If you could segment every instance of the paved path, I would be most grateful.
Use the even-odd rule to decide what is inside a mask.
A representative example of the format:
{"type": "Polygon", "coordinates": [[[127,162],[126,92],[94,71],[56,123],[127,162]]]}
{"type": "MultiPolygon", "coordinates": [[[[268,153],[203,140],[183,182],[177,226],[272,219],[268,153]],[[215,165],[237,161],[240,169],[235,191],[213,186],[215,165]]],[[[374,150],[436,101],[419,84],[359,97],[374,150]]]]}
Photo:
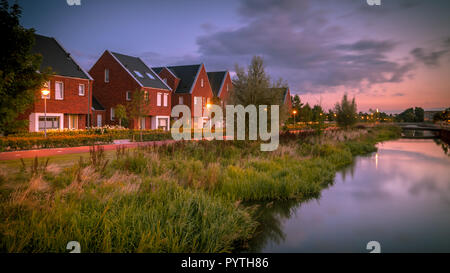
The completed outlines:
{"type": "MultiPolygon", "coordinates": [[[[0,160],[10,160],[24,158],[45,157],[68,154],[85,153],[89,152],[90,146],[83,146],[79,147],[69,147],[57,148],[43,149],[29,150],[6,152],[0,152],[0,160]]],[[[162,141],[136,142],[124,144],[116,144],[98,145],[103,147],[105,151],[110,150],[115,150],[119,146],[123,146],[127,148],[131,148],[139,146],[158,145],[156,146],[173,143],[176,141],[174,140],[164,140],[162,141]]]]}

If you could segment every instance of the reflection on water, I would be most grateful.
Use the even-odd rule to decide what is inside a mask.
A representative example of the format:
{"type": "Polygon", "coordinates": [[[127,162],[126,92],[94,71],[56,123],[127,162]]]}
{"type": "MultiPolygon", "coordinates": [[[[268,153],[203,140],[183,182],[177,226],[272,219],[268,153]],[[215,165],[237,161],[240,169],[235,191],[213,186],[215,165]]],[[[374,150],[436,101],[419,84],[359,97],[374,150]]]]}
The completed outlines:
{"type": "Polygon", "coordinates": [[[300,203],[296,201],[270,203],[260,207],[261,223],[260,233],[250,244],[250,251],[255,252],[367,252],[366,243],[373,240],[380,242],[382,252],[450,252],[450,157],[441,142],[430,140],[397,140],[379,144],[378,152],[366,157],[358,157],[353,165],[338,173],[333,184],[327,189],[323,190],[319,198],[300,203]]]}

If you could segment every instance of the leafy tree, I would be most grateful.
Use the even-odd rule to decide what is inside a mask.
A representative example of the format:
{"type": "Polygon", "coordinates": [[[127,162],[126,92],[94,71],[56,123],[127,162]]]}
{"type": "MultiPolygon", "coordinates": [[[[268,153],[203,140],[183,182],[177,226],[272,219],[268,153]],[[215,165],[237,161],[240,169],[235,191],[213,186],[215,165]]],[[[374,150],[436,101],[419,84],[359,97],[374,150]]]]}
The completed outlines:
{"type": "MultiPolygon", "coordinates": [[[[235,67],[236,75],[233,79],[233,87],[229,94],[229,98],[227,102],[234,105],[242,105],[245,107],[249,105],[254,105],[258,108],[259,105],[280,105],[280,125],[287,117],[288,113],[283,100],[284,98],[281,93],[283,88],[287,87],[287,84],[281,79],[271,84],[270,78],[265,71],[263,59],[259,56],[254,56],[251,61],[251,63],[247,70],[237,65],[235,67]]],[[[270,115],[268,115],[268,120],[270,123],[270,115]]],[[[249,129],[247,125],[245,129],[249,129]]]]}
{"type": "Polygon", "coordinates": [[[312,110],[309,104],[310,103],[305,103],[307,104],[303,106],[300,111],[300,120],[306,122],[310,122],[312,119],[312,110]]]}
{"type": "Polygon", "coordinates": [[[42,87],[48,76],[45,72],[38,73],[42,59],[41,57],[32,53],[32,48],[34,44],[34,29],[25,29],[19,23],[19,19],[21,15],[21,9],[16,3],[9,7],[8,0],[1,0],[0,7],[0,25],[3,49],[0,59],[0,134],[5,135],[16,131],[26,126],[27,120],[17,120],[19,115],[24,113],[33,103],[37,92],[42,87]]]}
{"type": "Polygon", "coordinates": [[[338,103],[335,105],[336,119],[338,126],[347,128],[357,123],[357,108],[355,100],[355,98],[353,98],[351,102],[350,102],[347,97],[347,93],[346,95],[345,93],[340,104],[338,103]]]}
{"type": "Polygon", "coordinates": [[[312,110],[312,121],[317,122],[321,121],[323,117],[323,110],[321,106],[319,105],[314,105],[313,109],[312,110]]]}
{"type": "Polygon", "coordinates": [[[121,104],[117,104],[114,110],[115,114],[115,116],[119,121],[119,125],[122,126],[122,121],[126,119],[127,119],[127,111],[125,106],[121,104]]]}
{"type": "Polygon", "coordinates": [[[424,122],[424,109],[420,107],[415,107],[414,112],[415,118],[415,122],[424,122]]]}
{"type": "Polygon", "coordinates": [[[141,119],[146,117],[148,112],[149,106],[149,92],[139,88],[134,91],[132,95],[132,99],[128,106],[129,107],[129,111],[130,117],[134,119],[135,123],[137,120],[140,133],[140,141],[143,141],[141,119]]]}

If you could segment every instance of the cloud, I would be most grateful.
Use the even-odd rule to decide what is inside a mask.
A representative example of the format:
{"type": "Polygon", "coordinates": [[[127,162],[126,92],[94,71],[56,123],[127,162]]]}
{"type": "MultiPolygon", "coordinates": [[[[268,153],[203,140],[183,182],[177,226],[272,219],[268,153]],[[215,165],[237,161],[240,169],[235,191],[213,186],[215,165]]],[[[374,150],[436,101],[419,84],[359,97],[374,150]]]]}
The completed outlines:
{"type": "MultiPolygon", "coordinates": [[[[388,39],[357,39],[349,43],[347,37],[346,29],[332,20],[328,9],[318,5],[316,1],[264,0],[244,0],[238,10],[244,23],[240,27],[230,30],[223,30],[205,34],[196,38],[201,58],[206,60],[209,68],[214,69],[232,68],[235,63],[242,65],[247,64],[253,55],[261,55],[264,59],[269,73],[275,78],[282,77],[287,80],[293,90],[306,90],[317,93],[323,92],[331,87],[337,87],[341,86],[353,88],[369,87],[373,84],[395,82],[402,82],[406,75],[415,67],[411,62],[390,60],[387,55],[397,48],[398,42],[388,39]]],[[[332,1],[321,1],[328,4],[330,9],[337,4],[332,1]]]]}
{"type": "Polygon", "coordinates": [[[423,48],[415,48],[410,52],[418,62],[425,64],[426,66],[433,67],[437,67],[440,65],[440,61],[446,54],[450,52],[450,37],[445,37],[447,38],[442,39],[442,42],[443,48],[442,48],[438,50],[427,50],[423,48]]]}

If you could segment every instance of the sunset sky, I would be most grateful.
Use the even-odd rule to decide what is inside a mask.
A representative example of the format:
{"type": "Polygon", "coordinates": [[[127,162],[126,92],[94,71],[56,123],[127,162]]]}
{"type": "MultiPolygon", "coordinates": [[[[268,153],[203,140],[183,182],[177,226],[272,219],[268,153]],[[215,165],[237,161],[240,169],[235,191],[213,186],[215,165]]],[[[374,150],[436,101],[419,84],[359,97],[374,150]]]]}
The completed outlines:
{"type": "Polygon", "coordinates": [[[287,81],[293,94],[299,94],[302,100],[311,104],[321,103],[325,110],[333,106],[345,92],[355,97],[360,111],[366,111],[370,108],[378,108],[382,111],[397,112],[412,106],[420,106],[426,109],[450,107],[450,0],[381,0],[381,6],[370,6],[363,0],[203,0],[81,0],[81,6],[69,6],[65,0],[18,0],[19,5],[23,7],[22,24],[28,28],[34,28],[38,34],[56,37],[87,71],[106,49],[126,54],[140,57],[150,66],[204,63],[208,71],[225,70],[234,71],[234,64],[247,65],[253,55],[263,55],[267,70],[274,80],[281,77],[287,81]]]}

